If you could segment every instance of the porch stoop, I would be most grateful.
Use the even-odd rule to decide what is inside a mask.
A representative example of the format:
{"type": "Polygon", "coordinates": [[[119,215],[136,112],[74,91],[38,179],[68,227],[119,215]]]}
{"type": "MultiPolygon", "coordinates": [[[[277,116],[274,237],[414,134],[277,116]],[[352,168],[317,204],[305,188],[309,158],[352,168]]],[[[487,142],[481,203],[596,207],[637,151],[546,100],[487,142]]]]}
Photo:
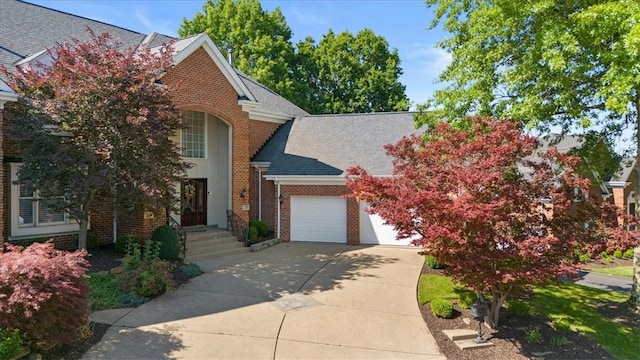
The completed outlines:
{"type": "Polygon", "coordinates": [[[183,262],[187,263],[205,260],[219,257],[244,253],[248,253],[249,249],[228,231],[221,229],[213,228],[197,229],[187,229],[186,255],[183,262]]]}

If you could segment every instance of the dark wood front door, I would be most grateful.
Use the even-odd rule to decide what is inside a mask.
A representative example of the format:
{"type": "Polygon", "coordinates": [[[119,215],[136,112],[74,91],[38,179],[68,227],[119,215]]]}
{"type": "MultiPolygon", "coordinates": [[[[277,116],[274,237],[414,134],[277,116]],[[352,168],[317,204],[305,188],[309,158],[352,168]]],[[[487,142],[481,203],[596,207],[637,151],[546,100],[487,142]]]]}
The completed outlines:
{"type": "Polygon", "coordinates": [[[206,225],[207,211],[207,179],[187,179],[182,183],[181,194],[181,225],[185,226],[206,225]]]}

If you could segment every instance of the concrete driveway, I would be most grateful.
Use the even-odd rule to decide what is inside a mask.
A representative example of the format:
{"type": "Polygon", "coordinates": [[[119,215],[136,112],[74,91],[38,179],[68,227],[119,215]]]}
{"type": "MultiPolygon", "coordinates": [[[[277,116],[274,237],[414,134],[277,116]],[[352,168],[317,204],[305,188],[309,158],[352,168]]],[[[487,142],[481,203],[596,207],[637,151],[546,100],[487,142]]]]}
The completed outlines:
{"type": "Polygon", "coordinates": [[[205,273],[176,290],[128,312],[116,321],[100,342],[85,354],[85,359],[324,359],[444,359],[423,321],[416,300],[416,286],[423,260],[416,249],[385,247],[367,247],[342,245],[294,243],[278,245],[260,252],[243,254],[199,263],[205,273]]]}

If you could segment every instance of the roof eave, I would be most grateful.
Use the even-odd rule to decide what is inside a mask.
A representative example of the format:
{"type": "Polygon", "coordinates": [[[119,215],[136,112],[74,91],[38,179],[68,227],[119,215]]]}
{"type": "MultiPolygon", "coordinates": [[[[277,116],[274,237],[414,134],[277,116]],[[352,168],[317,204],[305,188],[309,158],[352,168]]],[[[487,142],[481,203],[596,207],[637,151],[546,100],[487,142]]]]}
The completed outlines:
{"type": "Polygon", "coordinates": [[[266,175],[263,177],[267,180],[271,180],[278,184],[283,185],[346,185],[346,178],[342,175],[266,175]]]}
{"type": "Polygon", "coordinates": [[[608,187],[615,188],[623,188],[631,184],[630,182],[624,181],[609,181],[605,183],[608,187]]]}
{"type": "Polygon", "coordinates": [[[288,121],[293,119],[293,116],[281,113],[273,112],[259,109],[260,103],[256,101],[247,100],[241,99],[243,100],[238,100],[238,104],[242,107],[242,110],[248,113],[251,120],[255,120],[275,123],[279,124],[283,124],[288,121]]]}
{"type": "Polygon", "coordinates": [[[0,92],[0,110],[4,110],[4,104],[8,102],[17,102],[18,100],[18,94],[13,92],[1,91],[0,92]]]}

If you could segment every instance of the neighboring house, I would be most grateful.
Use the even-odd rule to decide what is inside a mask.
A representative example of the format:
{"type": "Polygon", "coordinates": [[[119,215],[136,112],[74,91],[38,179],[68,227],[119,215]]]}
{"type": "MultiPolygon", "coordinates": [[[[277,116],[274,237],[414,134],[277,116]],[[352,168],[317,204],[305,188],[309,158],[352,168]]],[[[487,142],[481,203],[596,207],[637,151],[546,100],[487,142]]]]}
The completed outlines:
{"type": "MultiPolygon", "coordinates": [[[[181,187],[183,213],[170,215],[184,226],[203,225],[227,228],[227,210],[231,210],[243,220],[263,219],[285,240],[344,242],[352,244],[385,242],[394,243],[395,234],[378,219],[363,212],[365,206],[341,196],[347,193],[344,172],[349,166],[360,164],[381,175],[391,174],[391,159],[385,155],[382,146],[414,132],[412,113],[322,116],[312,116],[264,86],[236,70],[229,64],[205,33],[178,40],[173,44],[175,66],[161,79],[164,84],[180,83],[182,89],[174,94],[175,102],[189,128],[177,136],[184,158],[194,164],[181,187]]],[[[158,34],[145,35],[100,22],[16,0],[1,0],[0,5],[0,61],[7,67],[48,60],[45,49],[72,38],[87,39],[87,27],[97,33],[108,32],[126,46],[145,44],[155,47],[174,39],[158,34]]],[[[0,122],[0,158],[2,162],[0,201],[3,207],[0,223],[0,241],[19,243],[37,238],[53,238],[60,248],[75,248],[78,225],[64,213],[53,214],[24,187],[14,183],[22,157],[4,130],[10,125],[0,122]]],[[[117,233],[136,233],[148,238],[154,228],[167,220],[165,214],[142,209],[118,215],[117,233]]],[[[92,210],[91,228],[104,244],[113,240],[113,215],[105,205],[92,210]]],[[[16,95],[5,83],[0,83],[0,121],[6,108],[18,99],[16,95]]]]}
{"type": "MultiPolygon", "coordinates": [[[[632,215],[636,215],[636,209],[635,192],[637,177],[634,170],[636,159],[624,157],[619,162],[618,168],[606,183],[606,185],[612,195],[611,201],[627,214],[632,215]]],[[[621,218],[618,223],[622,223],[621,218]]]]}
{"type": "MultiPolygon", "coordinates": [[[[598,141],[590,146],[585,147],[587,141],[585,137],[574,135],[566,135],[562,136],[554,134],[541,139],[541,145],[539,150],[545,151],[552,146],[556,147],[560,152],[581,156],[584,161],[583,175],[589,177],[592,183],[592,187],[589,192],[590,196],[600,195],[606,200],[614,204],[625,213],[631,215],[636,215],[635,192],[636,176],[633,170],[635,163],[635,158],[620,157],[607,145],[603,141],[598,141]],[[583,148],[588,148],[587,154],[583,154],[583,148]]],[[[623,219],[618,217],[618,223],[622,225],[623,219]]]]}

